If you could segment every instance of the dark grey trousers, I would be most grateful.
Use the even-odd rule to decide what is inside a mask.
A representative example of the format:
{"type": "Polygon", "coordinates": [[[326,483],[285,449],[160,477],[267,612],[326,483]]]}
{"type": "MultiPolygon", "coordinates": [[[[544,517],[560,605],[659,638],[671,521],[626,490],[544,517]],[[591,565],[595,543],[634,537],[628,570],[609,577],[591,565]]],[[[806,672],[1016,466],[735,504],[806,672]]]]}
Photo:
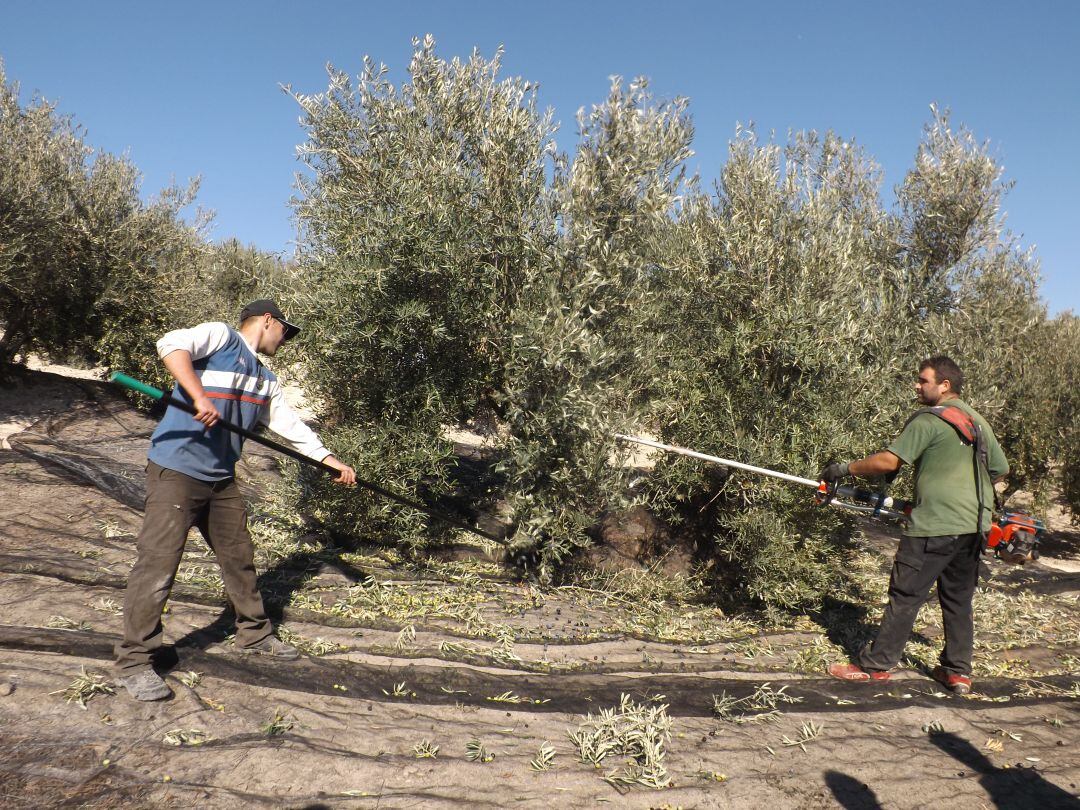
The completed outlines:
{"type": "Polygon", "coordinates": [[[898,665],[918,612],[936,582],[942,614],[945,644],[940,657],[941,666],[949,672],[967,676],[971,674],[974,634],[972,600],[977,583],[980,558],[983,542],[981,535],[973,533],[932,537],[902,537],[895,559],[889,585],[889,602],[876,638],[859,653],[855,663],[869,671],[884,671],[898,665]]]}
{"type": "Polygon", "coordinates": [[[137,542],[137,560],[129,576],[124,603],[124,638],[116,647],[116,666],[122,670],[134,670],[150,666],[155,652],[162,646],[163,630],[161,616],[175,579],[189,530],[194,526],[198,528],[217,558],[228,597],[236,614],[236,645],[243,647],[257,643],[273,632],[257,587],[252,542],[248,532],[246,506],[234,478],[208,483],[150,462],[147,467],[147,489],[144,520],[137,542]]]}

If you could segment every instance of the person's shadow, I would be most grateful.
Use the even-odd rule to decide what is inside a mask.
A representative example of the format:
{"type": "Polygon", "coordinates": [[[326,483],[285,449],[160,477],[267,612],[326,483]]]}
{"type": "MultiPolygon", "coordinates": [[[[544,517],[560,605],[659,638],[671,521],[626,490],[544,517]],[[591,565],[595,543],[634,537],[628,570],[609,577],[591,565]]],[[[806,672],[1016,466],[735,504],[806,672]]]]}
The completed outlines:
{"type": "Polygon", "coordinates": [[[869,786],[846,774],[832,770],[828,770],[825,775],[825,781],[837,802],[846,810],[882,810],[882,806],[878,800],[875,793],[869,786]]]}
{"type": "Polygon", "coordinates": [[[1053,808],[1080,808],[1080,797],[1054,785],[1032,768],[1015,768],[1001,769],[971,744],[954,734],[942,731],[929,733],[929,739],[934,745],[980,775],[979,784],[986,790],[996,807],[1004,810],[1034,808],[1049,810],[1053,808]]]}
{"type": "MultiPolygon", "coordinates": [[[[879,623],[866,621],[869,611],[867,606],[856,603],[848,599],[828,595],[823,598],[820,609],[808,611],[809,617],[822,628],[830,642],[842,648],[852,660],[877,634],[879,623]]],[[[908,640],[926,644],[936,643],[919,631],[913,630],[908,640]]],[[[926,601],[936,597],[936,591],[931,591],[926,601]]],[[[905,663],[911,663],[905,659],[905,663]]]]}
{"type": "MultiPolygon", "coordinates": [[[[348,545],[334,544],[315,550],[297,551],[280,560],[258,576],[258,590],[262,595],[268,618],[276,627],[282,620],[285,606],[289,604],[294,593],[326,567],[331,567],[352,583],[363,582],[370,574],[345,561],[340,555],[354,549],[348,545]]],[[[227,605],[210,625],[193,629],[173,643],[173,648],[192,647],[204,649],[214,644],[223,642],[235,629],[235,616],[231,603],[227,605]]],[[[177,659],[175,652],[163,651],[157,666],[167,669],[174,665],[177,659]]]]}

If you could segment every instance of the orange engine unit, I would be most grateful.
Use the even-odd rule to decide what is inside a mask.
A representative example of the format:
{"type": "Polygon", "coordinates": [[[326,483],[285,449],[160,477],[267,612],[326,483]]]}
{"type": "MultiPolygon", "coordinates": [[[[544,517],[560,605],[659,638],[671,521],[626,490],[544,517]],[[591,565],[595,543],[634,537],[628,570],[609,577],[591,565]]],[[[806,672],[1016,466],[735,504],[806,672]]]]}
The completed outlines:
{"type": "Polygon", "coordinates": [[[1038,558],[1038,545],[1041,533],[1045,530],[1044,523],[1028,514],[1020,512],[1005,512],[992,524],[987,537],[986,548],[993,551],[998,557],[1021,564],[1038,558]]]}

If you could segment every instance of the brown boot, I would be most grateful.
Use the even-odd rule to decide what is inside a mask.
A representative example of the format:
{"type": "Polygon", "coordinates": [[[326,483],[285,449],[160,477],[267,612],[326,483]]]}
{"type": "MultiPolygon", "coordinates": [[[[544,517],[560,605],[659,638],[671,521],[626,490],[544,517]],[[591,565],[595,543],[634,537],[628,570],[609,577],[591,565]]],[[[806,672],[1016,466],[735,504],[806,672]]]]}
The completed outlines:
{"type": "Polygon", "coordinates": [[[297,660],[300,656],[300,651],[271,634],[253,645],[237,648],[241,654],[258,654],[278,660],[289,661],[297,660]]]}

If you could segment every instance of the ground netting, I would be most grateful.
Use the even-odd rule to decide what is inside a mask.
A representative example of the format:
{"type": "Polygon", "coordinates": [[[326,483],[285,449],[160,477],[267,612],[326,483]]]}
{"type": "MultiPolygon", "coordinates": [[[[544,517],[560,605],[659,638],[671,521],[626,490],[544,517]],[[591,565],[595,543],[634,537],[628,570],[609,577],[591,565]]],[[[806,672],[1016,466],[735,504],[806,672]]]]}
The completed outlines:
{"type": "MultiPolygon", "coordinates": [[[[155,423],[100,384],[47,379],[15,405],[0,391],[0,419],[13,415],[22,426],[0,453],[0,762],[0,804],[7,806],[464,806],[638,806],[915,807],[950,801],[954,806],[1076,806],[1079,681],[1066,665],[1079,654],[1073,625],[1078,575],[1042,567],[999,572],[991,583],[1031,620],[1032,638],[1018,642],[983,634],[1002,646],[983,653],[1001,672],[978,678],[974,699],[949,696],[913,667],[885,685],[850,685],[821,678],[821,667],[850,637],[836,629],[873,630],[864,608],[843,602],[782,627],[769,627],[695,603],[677,604],[589,587],[543,590],[515,580],[484,558],[407,565],[384,545],[332,545],[318,538],[284,539],[257,531],[261,588],[281,633],[307,653],[301,661],[285,664],[240,655],[231,647],[231,618],[211,554],[193,534],[164,622],[169,643],[158,664],[177,695],[161,704],[138,704],[106,689],[68,702],[83,673],[116,690],[110,659],[119,634],[124,581],[134,557],[147,440],[155,423]],[[594,766],[571,739],[591,714],[618,709],[623,694],[640,707],[663,707],[672,729],[661,764],[669,786],[658,792],[639,781],[642,759],[614,752],[594,766]],[[546,744],[557,753],[546,767],[538,751],[546,744]]],[[[254,455],[241,468],[252,498],[277,471],[266,455],[254,455]]],[[[940,644],[937,628],[925,626],[915,644],[940,644]]],[[[887,553],[891,538],[872,538],[887,553]]]]}

